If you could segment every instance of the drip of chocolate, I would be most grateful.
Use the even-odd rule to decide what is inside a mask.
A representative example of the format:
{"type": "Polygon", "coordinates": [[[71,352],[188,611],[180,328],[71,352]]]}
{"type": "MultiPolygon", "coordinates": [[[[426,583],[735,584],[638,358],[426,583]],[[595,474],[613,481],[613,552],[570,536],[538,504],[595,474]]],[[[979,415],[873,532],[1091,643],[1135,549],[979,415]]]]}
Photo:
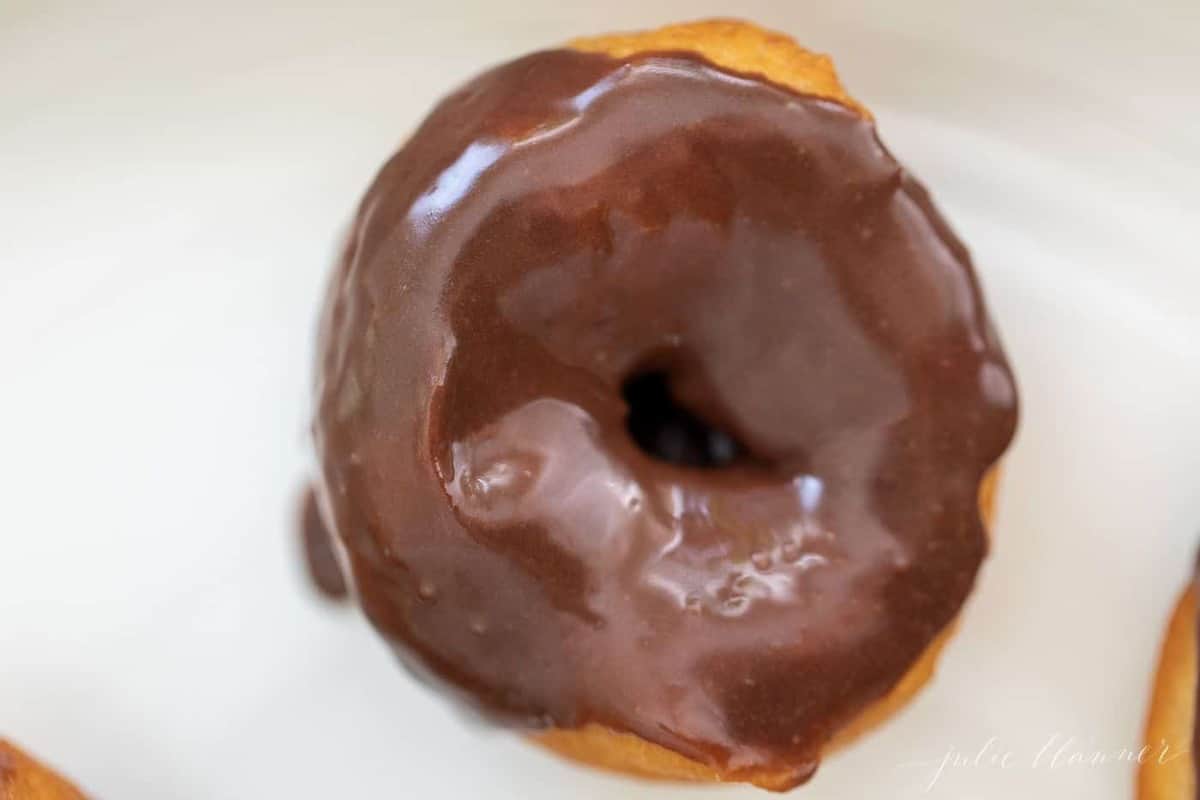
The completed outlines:
{"type": "Polygon", "coordinates": [[[312,488],[307,488],[302,499],[300,527],[301,543],[309,576],[313,586],[324,596],[333,600],[343,599],[348,592],[344,576],[336,555],[331,533],[325,525],[321,517],[315,493],[312,488]]]}
{"type": "Polygon", "coordinates": [[[844,106],[723,70],[688,54],[658,53],[622,58],[549,50],[494,68],[445,99],[379,174],[362,205],[329,294],[322,329],[316,440],[334,524],[348,554],[360,603],[403,661],[479,709],[515,725],[572,727],[595,723],[631,733],[734,775],[768,769],[804,781],[830,735],[888,692],[959,611],[987,549],[978,500],[980,480],[1010,442],[1016,422],[1016,389],[963,248],[917,183],[880,144],[872,123],[844,106]]]}

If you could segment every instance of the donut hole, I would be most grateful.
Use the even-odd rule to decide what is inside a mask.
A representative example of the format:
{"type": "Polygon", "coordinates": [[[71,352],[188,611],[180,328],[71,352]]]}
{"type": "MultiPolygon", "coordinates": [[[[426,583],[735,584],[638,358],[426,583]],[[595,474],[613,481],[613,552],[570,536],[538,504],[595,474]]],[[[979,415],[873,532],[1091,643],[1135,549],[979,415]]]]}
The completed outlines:
{"type": "Polygon", "coordinates": [[[682,466],[714,469],[727,466],[741,459],[746,450],[731,434],[711,424],[680,404],[672,393],[668,374],[664,371],[647,371],[632,375],[622,386],[622,395],[629,409],[626,421],[628,432],[641,450],[655,459],[682,466]]]}

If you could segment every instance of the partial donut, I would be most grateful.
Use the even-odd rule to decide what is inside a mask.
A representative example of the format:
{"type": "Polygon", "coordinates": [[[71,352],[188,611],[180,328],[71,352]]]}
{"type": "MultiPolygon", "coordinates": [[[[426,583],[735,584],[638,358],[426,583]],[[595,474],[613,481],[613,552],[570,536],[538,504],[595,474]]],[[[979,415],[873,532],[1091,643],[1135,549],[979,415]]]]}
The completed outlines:
{"type": "Polygon", "coordinates": [[[1195,800],[1199,797],[1197,777],[1197,755],[1195,748],[1198,661],[1197,656],[1197,588],[1195,579],[1182,594],[1171,618],[1163,644],[1145,733],[1145,757],[1138,773],[1138,800],[1195,800]]]}
{"type": "Polygon", "coordinates": [[[67,781],[52,770],[23,752],[10,742],[0,738],[0,800],[85,800],[85,796],[67,781]]]}
{"type": "Polygon", "coordinates": [[[987,552],[980,491],[1016,428],[1016,389],[965,251],[920,186],[879,142],[869,114],[843,91],[828,59],[744,22],[716,21],[575,42],[491,69],[444,99],[378,175],[360,209],[328,295],[321,336],[315,436],[322,472],[317,491],[363,609],[409,668],[501,723],[534,730],[538,742],[578,760],[635,774],[690,780],[745,781],[780,790],[807,780],[823,753],[893,712],[926,680],[987,552]]]}

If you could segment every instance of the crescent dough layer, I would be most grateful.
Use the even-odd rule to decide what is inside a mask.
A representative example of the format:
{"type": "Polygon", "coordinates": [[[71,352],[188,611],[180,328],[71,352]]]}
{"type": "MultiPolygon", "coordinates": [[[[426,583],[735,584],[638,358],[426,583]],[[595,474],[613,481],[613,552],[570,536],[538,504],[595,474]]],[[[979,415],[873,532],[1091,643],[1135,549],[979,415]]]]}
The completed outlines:
{"type": "Polygon", "coordinates": [[[85,800],[84,795],[68,782],[56,774],[49,768],[33,759],[8,741],[0,739],[0,800],[85,800]]]}
{"type": "Polygon", "coordinates": [[[1190,586],[1180,599],[1172,616],[1161,653],[1157,678],[1147,724],[1145,740],[1149,755],[1138,774],[1138,797],[1142,800],[1193,800],[1196,796],[1195,772],[1190,752],[1192,744],[1197,683],[1197,600],[1194,586],[1190,586]]]}

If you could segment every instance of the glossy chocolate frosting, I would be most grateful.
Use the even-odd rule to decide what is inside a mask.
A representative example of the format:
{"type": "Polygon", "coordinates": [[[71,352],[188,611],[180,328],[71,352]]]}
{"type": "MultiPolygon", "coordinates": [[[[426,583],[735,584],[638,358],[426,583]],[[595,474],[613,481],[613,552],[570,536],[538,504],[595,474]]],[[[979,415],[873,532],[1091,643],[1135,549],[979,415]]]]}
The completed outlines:
{"type": "Polygon", "coordinates": [[[336,553],[335,543],[320,513],[315,492],[310,488],[304,494],[301,503],[299,530],[302,550],[310,581],[315,588],[328,599],[339,600],[348,595],[348,587],[336,553]]]}
{"type": "Polygon", "coordinates": [[[879,143],[873,124],[846,107],[716,68],[693,55],[660,52],[626,58],[548,50],[496,67],[444,99],[379,175],[365,197],[329,293],[322,331],[315,430],[330,521],[345,545],[359,602],[405,663],[484,711],[519,725],[573,727],[594,722],[639,736],[732,774],[771,768],[805,780],[830,735],[891,688],[960,609],[987,548],[977,497],[980,479],[1009,443],[1015,426],[1016,387],[990,324],[967,255],[920,187],[879,143]]]}

